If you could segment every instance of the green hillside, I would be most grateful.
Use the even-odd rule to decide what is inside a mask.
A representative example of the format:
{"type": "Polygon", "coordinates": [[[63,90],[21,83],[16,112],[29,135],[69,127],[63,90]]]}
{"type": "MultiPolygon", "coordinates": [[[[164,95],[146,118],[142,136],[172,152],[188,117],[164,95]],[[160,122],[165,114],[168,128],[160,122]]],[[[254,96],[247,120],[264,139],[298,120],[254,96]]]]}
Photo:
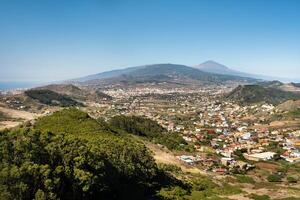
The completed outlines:
{"type": "Polygon", "coordinates": [[[66,95],[60,94],[50,90],[42,89],[35,89],[33,90],[29,90],[25,91],[25,95],[40,102],[41,103],[52,106],[60,106],[64,107],[73,106],[77,106],[82,105],[82,104],[74,100],[68,96],[66,95]]]}
{"type": "Polygon", "coordinates": [[[34,89],[37,90],[50,90],[57,93],[62,95],[66,95],[73,99],[81,101],[101,101],[105,99],[106,100],[110,100],[113,98],[112,97],[98,90],[94,91],[91,91],[87,89],[83,89],[78,87],[71,84],[50,84],[52,85],[48,85],[34,89]]]}
{"type": "Polygon", "coordinates": [[[52,115],[48,116],[38,119],[34,126],[35,129],[45,132],[63,133],[76,134],[88,134],[101,133],[104,129],[105,131],[105,125],[99,123],[95,120],[91,118],[88,114],[81,111],[77,109],[71,108],[73,109],[64,109],[63,111],[59,111],[52,114],[52,115]]]}
{"type": "Polygon", "coordinates": [[[240,104],[250,104],[263,102],[272,104],[277,105],[287,100],[300,99],[300,95],[295,93],[283,91],[278,89],[272,88],[266,88],[262,86],[258,85],[246,85],[242,86],[239,86],[227,95],[226,94],[226,99],[235,101],[236,102],[240,104]]]}
{"type": "Polygon", "coordinates": [[[33,128],[17,130],[0,134],[0,199],[129,199],[143,199],[154,194],[154,190],[158,183],[156,181],[159,175],[158,169],[151,155],[145,146],[130,137],[123,135],[116,135],[104,130],[103,125],[92,119],[87,114],[75,109],[67,109],[58,112],[51,116],[41,118],[33,128]]]}
{"type": "Polygon", "coordinates": [[[186,142],[179,133],[173,133],[169,132],[164,128],[154,121],[153,120],[137,116],[116,116],[111,119],[109,123],[112,128],[112,129],[124,131],[130,134],[141,136],[155,143],[157,143],[161,144],[165,146],[169,149],[181,149],[190,150],[189,147],[186,142]]]}

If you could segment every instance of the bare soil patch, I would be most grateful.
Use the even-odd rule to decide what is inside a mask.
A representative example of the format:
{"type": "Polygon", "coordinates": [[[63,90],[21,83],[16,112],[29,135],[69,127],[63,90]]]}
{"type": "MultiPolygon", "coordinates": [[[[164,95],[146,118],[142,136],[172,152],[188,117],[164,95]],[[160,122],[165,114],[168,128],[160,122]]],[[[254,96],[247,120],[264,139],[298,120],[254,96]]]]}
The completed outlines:
{"type": "Polygon", "coordinates": [[[272,171],[270,172],[275,172],[280,168],[276,165],[271,163],[259,162],[255,164],[258,168],[265,170],[272,171]]]}

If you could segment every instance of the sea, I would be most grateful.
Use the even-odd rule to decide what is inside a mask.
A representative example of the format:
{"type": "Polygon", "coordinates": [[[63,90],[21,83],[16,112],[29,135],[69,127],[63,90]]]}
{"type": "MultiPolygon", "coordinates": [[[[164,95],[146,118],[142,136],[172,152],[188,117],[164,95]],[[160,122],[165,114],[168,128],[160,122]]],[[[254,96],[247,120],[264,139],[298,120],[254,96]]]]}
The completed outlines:
{"type": "Polygon", "coordinates": [[[33,82],[29,82],[13,81],[0,81],[0,90],[4,91],[11,90],[20,89],[24,89],[34,87],[39,85],[41,83],[33,82]]]}

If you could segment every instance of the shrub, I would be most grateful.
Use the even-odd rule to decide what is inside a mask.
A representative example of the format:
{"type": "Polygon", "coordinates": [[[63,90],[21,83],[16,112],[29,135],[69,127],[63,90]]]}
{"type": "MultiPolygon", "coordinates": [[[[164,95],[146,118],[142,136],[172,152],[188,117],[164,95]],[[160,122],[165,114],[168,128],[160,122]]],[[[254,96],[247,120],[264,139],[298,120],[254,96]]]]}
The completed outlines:
{"type": "Polygon", "coordinates": [[[237,175],[235,176],[238,182],[241,183],[245,183],[254,184],[255,182],[252,177],[251,177],[244,175],[237,175]]]}
{"type": "Polygon", "coordinates": [[[297,179],[293,177],[289,176],[288,178],[287,176],[287,181],[290,183],[297,183],[297,179]]]}
{"type": "Polygon", "coordinates": [[[282,178],[281,175],[277,174],[272,174],[268,176],[267,179],[269,182],[281,182],[282,178]]]}
{"type": "Polygon", "coordinates": [[[186,190],[178,186],[174,186],[176,187],[167,188],[163,188],[159,193],[158,196],[163,199],[166,200],[181,200],[188,199],[184,197],[190,193],[186,190]]]}
{"type": "Polygon", "coordinates": [[[251,194],[247,196],[250,198],[256,200],[268,200],[271,198],[267,195],[263,195],[251,194]]]}

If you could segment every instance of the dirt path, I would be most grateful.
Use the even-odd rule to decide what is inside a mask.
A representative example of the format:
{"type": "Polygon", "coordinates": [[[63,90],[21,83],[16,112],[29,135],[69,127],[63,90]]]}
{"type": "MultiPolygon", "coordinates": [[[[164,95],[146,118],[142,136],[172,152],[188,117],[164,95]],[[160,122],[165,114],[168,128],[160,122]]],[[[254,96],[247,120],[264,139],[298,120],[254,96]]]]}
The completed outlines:
{"type": "Polygon", "coordinates": [[[11,118],[13,118],[13,120],[4,121],[0,122],[0,130],[2,130],[8,128],[8,129],[11,128],[15,127],[26,121],[30,121],[37,118],[37,117],[41,116],[41,115],[24,111],[17,110],[1,107],[0,106],[0,111],[4,113],[11,118]]]}
{"type": "Polygon", "coordinates": [[[244,194],[238,194],[234,195],[228,196],[223,196],[224,198],[228,198],[234,200],[252,200],[249,198],[244,196],[244,194]]]}
{"type": "Polygon", "coordinates": [[[23,122],[19,122],[7,121],[3,121],[1,122],[0,123],[0,130],[9,129],[17,126],[21,124],[23,122]]]}
{"type": "Polygon", "coordinates": [[[207,175],[206,172],[203,171],[195,167],[187,165],[182,162],[171,152],[167,150],[161,148],[157,145],[149,143],[145,143],[146,146],[153,152],[153,156],[155,160],[157,163],[170,164],[175,165],[181,168],[183,172],[196,173],[200,173],[206,175],[207,175]]]}
{"type": "Polygon", "coordinates": [[[10,117],[18,119],[19,118],[27,120],[32,120],[39,116],[38,114],[28,112],[24,111],[17,110],[5,108],[4,107],[0,107],[0,111],[4,113],[10,117]]]}

